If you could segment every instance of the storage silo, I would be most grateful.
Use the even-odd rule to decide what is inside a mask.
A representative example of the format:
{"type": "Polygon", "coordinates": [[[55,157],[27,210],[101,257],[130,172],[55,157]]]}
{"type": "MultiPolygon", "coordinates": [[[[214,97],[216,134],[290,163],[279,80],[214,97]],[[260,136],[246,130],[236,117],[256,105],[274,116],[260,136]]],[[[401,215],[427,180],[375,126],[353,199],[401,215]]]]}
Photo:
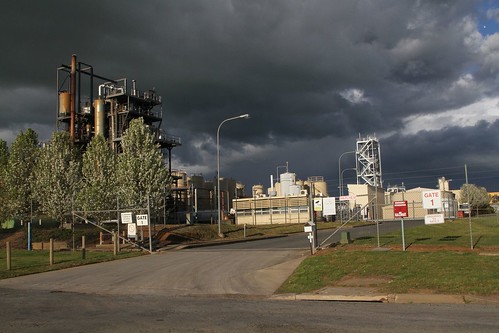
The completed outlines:
{"type": "Polygon", "coordinates": [[[62,91],[59,95],[59,114],[66,115],[70,113],[70,93],[66,91],[62,91]]]}
{"type": "Polygon", "coordinates": [[[288,195],[296,196],[301,194],[300,193],[302,188],[303,187],[297,184],[294,184],[290,186],[288,195]]]}
{"type": "Polygon", "coordinates": [[[325,181],[318,181],[313,183],[314,189],[314,196],[321,196],[328,197],[327,185],[325,181]]]}
{"type": "Polygon", "coordinates": [[[292,185],[295,185],[296,175],[296,174],[287,172],[280,175],[281,191],[283,196],[291,195],[290,194],[292,185]]]}
{"type": "Polygon", "coordinates": [[[105,115],[104,100],[102,99],[96,99],[94,104],[95,108],[95,117],[94,130],[95,136],[101,135],[104,136],[105,134],[105,119],[106,113],[105,115]]]}
{"type": "Polygon", "coordinates": [[[262,196],[263,192],[263,185],[253,185],[252,190],[253,197],[258,197],[262,196]]]}

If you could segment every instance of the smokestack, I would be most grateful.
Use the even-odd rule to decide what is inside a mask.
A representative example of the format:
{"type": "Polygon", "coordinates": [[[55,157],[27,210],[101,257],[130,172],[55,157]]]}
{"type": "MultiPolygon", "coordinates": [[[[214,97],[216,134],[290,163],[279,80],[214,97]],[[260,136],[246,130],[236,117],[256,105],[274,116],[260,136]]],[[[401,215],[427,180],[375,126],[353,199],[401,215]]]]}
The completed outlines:
{"type": "Polygon", "coordinates": [[[76,56],[77,55],[73,54],[71,60],[70,84],[70,137],[74,142],[75,134],[75,129],[76,107],[76,56]]]}

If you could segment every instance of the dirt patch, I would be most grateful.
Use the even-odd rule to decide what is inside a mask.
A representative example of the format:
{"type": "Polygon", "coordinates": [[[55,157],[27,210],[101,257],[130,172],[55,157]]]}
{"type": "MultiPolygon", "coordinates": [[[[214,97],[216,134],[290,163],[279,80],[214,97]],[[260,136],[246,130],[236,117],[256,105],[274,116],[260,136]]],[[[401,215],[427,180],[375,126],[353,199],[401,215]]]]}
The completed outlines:
{"type": "Polygon", "coordinates": [[[339,281],[334,285],[345,287],[379,287],[386,284],[390,283],[393,279],[390,277],[379,276],[363,277],[349,276],[345,276],[339,281]]]}
{"type": "Polygon", "coordinates": [[[0,234],[0,247],[4,248],[6,246],[6,242],[10,242],[11,248],[15,249],[19,249],[26,248],[27,246],[25,239],[25,232],[22,230],[18,230],[18,231],[0,234]]]}

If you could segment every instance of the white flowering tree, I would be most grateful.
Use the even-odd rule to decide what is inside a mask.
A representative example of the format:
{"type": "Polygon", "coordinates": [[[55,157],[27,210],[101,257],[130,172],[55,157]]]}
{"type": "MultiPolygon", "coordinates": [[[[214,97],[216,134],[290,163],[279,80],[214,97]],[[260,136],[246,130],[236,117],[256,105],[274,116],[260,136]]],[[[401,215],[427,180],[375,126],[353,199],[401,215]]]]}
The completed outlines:
{"type": "Polygon", "coordinates": [[[9,217],[9,213],[7,209],[7,198],[8,198],[7,194],[6,179],[5,180],[9,156],[8,147],[6,141],[0,139],[0,222],[2,222],[9,217]]]}
{"type": "MultiPolygon", "coordinates": [[[[83,156],[82,165],[82,170],[81,189],[78,195],[78,204],[86,211],[99,211],[116,209],[116,158],[111,148],[105,138],[101,134],[92,140],[83,156]]],[[[91,215],[99,219],[108,219],[115,216],[115,213],[93,213],[91,215]]]]}
{"type": "Polygon", "coordinates": [[[52,136],[49,144],[42,148],[35,171],[36,177],[36,196],[43,212],[54,218],[60,222],[64,222],[71,213],[81,178],[81,164],[78,150],[74,145],[67,132],[55,132],[52,136]]]}
{"type": "Polygon", "coordinates": [[[35,131],[28,129],[26,131],[19,134],[11,145],[5,172],[5,186],[8,204],[7,210],[11,216],[23,219],[27,219],[30,215],[34,199],[33,193],[34,177],[34,169],[39,151],[38,142],[38,137],[35,131]]]}
{"type": "Polygon", "coordinates": [[[479,187],[473,184],[463,184],[461,188],[461,202],[465,203],[469,203],[471,209],[476,209],[477,213],[479,209],[486,208],[490,206],[490,197],[487,191],[484,187],[479,187]]]}
{"type": "Polygon", "coordinates": [[[170,192],[170,178],[158,145],[154,143],[154,136],[143,122],[142,117],[131,121],[128,128],[123,137],[122,144],[122,152],[118,157],[117,172],[118,186],[119,188],[118,193],[120,205],[127,206],[131,208],[140,208],[147,207],[147,201],[149,197],[151,209],[158,211],[164,203],[165,198],[170,192]]]}

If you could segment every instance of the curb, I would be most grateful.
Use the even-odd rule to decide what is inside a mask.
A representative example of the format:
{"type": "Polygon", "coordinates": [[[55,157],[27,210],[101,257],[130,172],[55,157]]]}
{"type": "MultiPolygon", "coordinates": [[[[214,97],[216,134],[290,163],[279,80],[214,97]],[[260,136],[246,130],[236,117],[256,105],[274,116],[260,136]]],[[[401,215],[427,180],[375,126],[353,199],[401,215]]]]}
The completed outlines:
{"type": "Polygon", "coordinates": [[[383,295],[335,295],[319,294],[306,293],[302,294],[275,294],[270,297],[271,300],[292,301],[325,301],[348,302],[368,302],[383,303],[406,304],[482,304],[499,305],[499,299],[471,296],[455,295],[433,294],[405,294],[383,295]]]}

